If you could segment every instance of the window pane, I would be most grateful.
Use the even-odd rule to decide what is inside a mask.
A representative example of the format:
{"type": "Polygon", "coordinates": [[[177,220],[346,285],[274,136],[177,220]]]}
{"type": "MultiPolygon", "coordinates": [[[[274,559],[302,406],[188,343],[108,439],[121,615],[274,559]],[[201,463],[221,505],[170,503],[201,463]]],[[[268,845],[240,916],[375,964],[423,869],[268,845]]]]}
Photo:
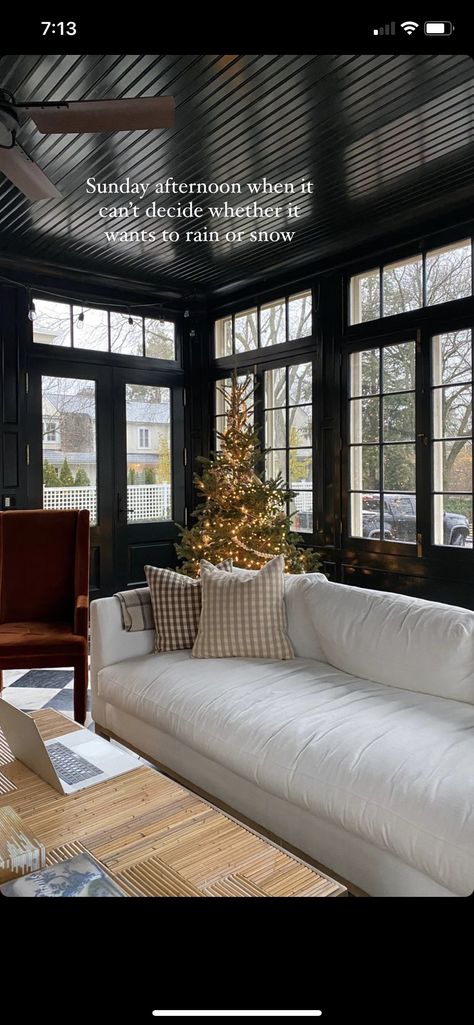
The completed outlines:
{"type": "Polygon", "coordinates": [[[470,296],[472,291],[471,264],[471,239],[431,251],[426,254],[426,305],[431,305],[470,296]]]}
{"type": "Polygon", "coordinates": [[[266,408],[286,405],[286,366],[265,372],[265,404],[266,408]]]}
{"type": "Polygon", "coordinates": [[[415,441],[415,395],[410,393],[403,393],[390,395],[383,398],[383,435],[385,441],[415,441]]]}
{"type": "Polygon", "coordinates": [[[389,316],[420,308],[422,304],[422,256],[416,256],[410,259],[387,265],[383,269],[383,310],[384,316],[389,316]]]}
{"type": "Polygon", "coordinates": [[[235,317],[235,352],[243,352],[255,349],[258,344],[257,321],[257,310],[253,309],[245,312],[235,317]]]}
{"type": "Polygon", "coordinates": [[[289,453],[289,484],[290,488],[295,490],[301,488],[303,483],[312,488],[312,456],[311,449],[291,449],[289,453]]]}
{"type": "Polygon", "coordinates": [[[451,494],[433,495],[434,533],[434,544],[439,545],[446,545],[473,548],[473,508],[472,495],[466,496],[451,494]]]}
{"type": "Polygon", "coordinates": [[[289,443],[290,447],[312,446],[312,406],[308,406],[290,407],[288,414],[289,418],[289,443]]]}
{"type": "Polygon", "coordinates": [[[434,443],[433,449],[434,491],[472,492],[472,442],[465,440],[455,440],[457,441],[439,442],[434,443]]]}
{"type": "Polygon", "coordinates": [[[312,402],[312,363],[305,363],[303,364],[298,364],[288,367],[289,405],[297,405],[312,402]]]}
{"type": "Polygon", "coordinates": [[[400,445],[385,445],[383,454],[384,470],[384,484],[385,490],[398,491],[415,491],[416,486],[415,463],[415,445],[402,444],[400,445]]]}
{"type": "Polygon", "coordinates": [[[73,344],[75,349],[88,349],[96,351],[108,351],[108,315],[107,311],[98,309],[79,306],[73,306],[73,344]]]}
{"type": "Polygon", "coordinates": [[[228,406],[227,398],[228,398],[232,384],[231,379],[221,379],[216,382],[215,391],[215,399],[216,415],[221,416],[226,414],[228,406]]]}
{"type": "Polygon", "coordinates": [[[227,425],[227,416],[216,416],[215,419],[215,448],[218,452],[222,447],[222,440],[219,436],[225,432],[227,425]]]}
{"type": "Polygon", "coordinates": [[[276,451],[268,452],[265,457],[265,474],[267,479],[275,479],[280,472],[284,482],[287,483],[286,454],[286,450],[278,450],[276,451]]]}
{"type": "Polygon", "coordinates": [[[265,447],[276,448],[282,448],[286,446],[286,410],[279,408],[265,413],[265,447]]]}
{"type": "Polygon", "coordinates": [[[436,385],[460,383],[470,381],[472,374],[472,335],[470,330],[449,332],[432,338],[432,383],[436,385]]]}
{"type": "Polygon", "coordinates": [[[433,391],[434,419],[434,437],[464,437],[472,434],[472,389],[468,386],[452,386],[433,391]]]}
{"type": "Polygon", "coordinates": [[[365,350],[361,352],[353,353],[350,358],[350,376],[351,396],[373,395],[379,393],[380,387],[380,349],[374,349],[372,350],[365,350]]]}
{"type": "Polygon", "coordinates": [[[170,402],[170,389],[148,385],[126,384],[127,481],[127,500],[128,522],[168,520],[172,517],[171,494],[170,402]],[[148,440],[147,450],[143,451],[139,444],[141,438],[148,440]]]}
{"type": "Polygon", "coordinates": [[[383,504],[383,539],[405,543],[416,543],[416,504],[414,495],[385,494],[383,504]]]}
{"type": "Polygon", "coordinates": [[[380,276],[379,267],[375,269],[352,277],[350,285],[351,314],[350,321],[351,324],[356,324],[380,318],[380,276]]]}
{"type": "Polygon", "coordinates": [[[70,313],[70,305],[64,303],[47,301],[39,299],[34,300],[36,315],[33,324],[33,342],[61,346],[71,346],[70,313]]]}
{"type": "Polygon", "coordinates": [[[111,351],[115,353],[119,353],[127,355],[143,356],[143,319],[140,317],[130,317],[129,315],[111,311],[110,316],[111,346],[111,351]],[[128,322],[132,320],[131,324],[128,322]]]}
{"type": "Polygon", "coordinates": [[[176,360],[175,334],[175,326],[174,322],[161,319],[155,319],[145,318],[145,355],[148,357],[166,360],[176,360]]]}
{"type": "Polygon", "coordinates": [[[312,300],[311,291],[289,297],[288,304],[289,340],[294,340],[311,335],[312,331],[312,300]]]}
{"type": "Polygon", "coordinates": [[[378,489],[380,485],[379,454],[379,446],[373,445],[367,446],[355,446],[351,448],[351,489],[372,491],[378,489]]]}
{"type": "Polygon", "coordinates": [[[233,354],[232,353],[232,317],[226,317],[220,319],[215,322],[215,357],[218,358],[233,354]]]}
{"type": "Polygon", "coordinates": [[[383,392],[392,392],[415,389],[415,342],[407,342],[385,347],[382,352],[383,364],[383,392]]]}
{"type": "Polygon", "coordinates": [[[313,532],[313,500],[312,489],[307,489],[309,490],[297,492],[290,502],[290,508],[289,512],[291,519],[291,526],[294,531],[309,533],[313,532]]]}
{"type": "Polygon", "coordinates": [[[285,343],[286,339],[286,305],[284,300],[262,306],[260,310],[260,343],[263,346],[285,343]]]}
{"type": "Polygon", "coordinates": [[[43,457],[43,505],[45,509],[89,509],[92,524],[97,522],[96,403],[95,381],[56,377],[42,377],[43,457]]]}
{"type": "Polygon", "coordinates": [[[350,405],[350,439],[352,443],[368,442],[378,442],[380,429],[379,418],[379,398],[368,398],[359,400],[351,400],[350,405]]]}
{"type": "Polygon", "coordinates": [[[350,515],[350,531],[351,535],[356,537],[379,538],[381,531],[381,522],[380,497],[378,493],[368,494],[353,493],[351,496],[350,515]]]}

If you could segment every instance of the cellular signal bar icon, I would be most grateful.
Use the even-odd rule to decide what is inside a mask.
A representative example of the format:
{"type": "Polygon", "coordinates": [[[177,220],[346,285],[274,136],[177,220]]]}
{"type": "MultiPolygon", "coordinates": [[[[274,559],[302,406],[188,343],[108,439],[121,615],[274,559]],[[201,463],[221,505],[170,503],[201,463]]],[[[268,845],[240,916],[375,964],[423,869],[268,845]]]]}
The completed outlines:
{"type": "Polygon", "coordinates": [[[391,23],[381,27],[377,29],[377,28],[372,31],[375,36],[379,36],[396,35],[396,26],[394,22],[391,23]]]}

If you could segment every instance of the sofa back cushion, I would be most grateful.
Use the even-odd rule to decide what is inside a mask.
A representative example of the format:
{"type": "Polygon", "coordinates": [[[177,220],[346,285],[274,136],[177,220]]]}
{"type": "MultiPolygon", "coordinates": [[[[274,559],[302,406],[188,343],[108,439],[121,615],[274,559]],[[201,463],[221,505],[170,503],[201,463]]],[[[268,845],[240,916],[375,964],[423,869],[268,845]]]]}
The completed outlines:
{"type": "Polygon", "coordinates": [[[192,653],[195,658],[229,658],[233,657],[252,658],[293,659],[293,649],[288,639],[284,598],[283,556],[276,556],[256,573],[217,573],[201,564],[202,594],[202,609],[197,636],[192,653]]]}
{"type": "MultiPolygon", "coordinates": [[[[305,574],[284,574],[284,600],[286,612],[288,637],[292,645],[296,657],[310,658],[327,663],[327,659],[324,652],[312,619],[305,591],[305,583],[313,581],[327,582],[326,576],[321,573],[309,573],[305,574]]],[[[233,574],[253,574],[259,571],[242,569],[233,565],[233,574]]]]}
{"type": "Polygon", "coordinates": [[[305,593],[311,618],[328,662],[335,667],[358,677],[392,686],[466,702],[474,703],[474,615],[471,611],[398,594],[381,592],[344,585],[318,581],[305,584],[305,593]]]}

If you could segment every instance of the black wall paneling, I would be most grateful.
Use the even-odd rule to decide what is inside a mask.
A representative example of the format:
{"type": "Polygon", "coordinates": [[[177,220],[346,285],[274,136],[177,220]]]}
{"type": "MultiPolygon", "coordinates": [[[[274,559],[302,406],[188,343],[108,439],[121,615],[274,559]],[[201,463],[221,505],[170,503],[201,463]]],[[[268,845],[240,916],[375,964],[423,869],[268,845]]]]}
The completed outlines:
{"type": "Polygon", "coordinates": [[[26,493],[26,475],[27,453],[25,438],[25,412],[26,384],[24,350],[24,320],[26,316],[23,293],[14,288],[0,285],[0,348],[1,374],[0,469],[1,508],[21,507],[25,503],[26,493]]]}

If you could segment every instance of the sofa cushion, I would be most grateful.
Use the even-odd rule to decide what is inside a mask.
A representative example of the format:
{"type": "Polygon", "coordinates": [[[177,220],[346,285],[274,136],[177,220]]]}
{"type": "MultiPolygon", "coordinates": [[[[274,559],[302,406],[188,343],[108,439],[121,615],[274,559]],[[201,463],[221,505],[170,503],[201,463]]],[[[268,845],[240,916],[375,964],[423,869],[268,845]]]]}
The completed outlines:
{"type": "Polygon", "coordinates": [[[192,653],[197,658],[245,657],[286,659],[293,658],[293,650],[288,639],[284,595],[283,556],[276,556],[255,574],[217,573],[201,563],[202,597],[202,609],[197,636],[192,653]]]}
{"type": "Polygon", "coordinates": [[[387,849],[451,891],[462,894],[474,890],[474,817],[472,807],[474,788],[474,708],[468,704],[358,680],[326,664],[298,658],[281,664],[271,660],[233,659],[200,662],[192,659],[189,650],[157,656],[143,656],[104,668],[98,674],[99,698],[170,734],[197,751],[275,795],[339,825],[383,849],[387,849]]]}
{"type": "MultiPolygon", "coordinates": [[[[305,574],[284,574],[284,599],[286,611],[288,637],[292,645],[295,655],[305,658],[313,658],[319,661],[326,662],[327,660],[313,622],[310,608],[305,593],[304,583],[314,581],[327,582],[326,576],[321,573],[309,573],[305,574]]],[[[252,573],[258,572],[253,570],[246,570],[233,566],[233,574],[252,573]]]]}
{"type": "MultiPolygon", "coordinates": [[[[149,588],[155,626],[155,651],[160,652],[189,648],[193,646],[197,633],[201,613],[202,595],[201,579],[193,579],[167,568],[162,568],[146,565],[144,569],[149,588]]],[[[215,566],[203,560],[202,564],[208,567],[210,571],[218,570],[228,572],[232,570],[232,560],[227,560],[215,566]]]]}
{"type": "Polygon", "coordinates": [[[333,583],[316,581],[305,584],[305,595],[314,626],[328,663],[346,672],[387,685],[466,702],[474,703],[474,613],[468,610],[398,594],[382,592],[333,583]]]}

